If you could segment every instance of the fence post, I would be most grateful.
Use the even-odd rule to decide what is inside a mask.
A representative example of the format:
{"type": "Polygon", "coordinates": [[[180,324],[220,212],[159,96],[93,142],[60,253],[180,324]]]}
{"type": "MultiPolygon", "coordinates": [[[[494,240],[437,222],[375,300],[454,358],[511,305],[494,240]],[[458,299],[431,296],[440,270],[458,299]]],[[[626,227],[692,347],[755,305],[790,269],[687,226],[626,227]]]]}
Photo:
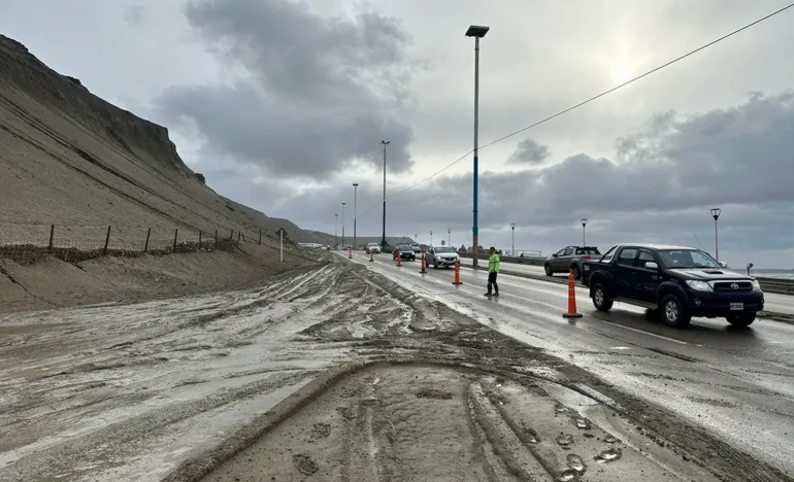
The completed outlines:
{"type": "Polygon", "coordinates": [[[262,243],[262,228],[260,228],[259,231],[259,237],[258,244],[261,245],[262,243]]]}
{"type": "Polygon", "coordinates": [[[107,253],[109,241],[110,234],[111,230],[111,226],[108,226],[106,237],[106,238],[103,251],[103,255],[106,255],[107,253]]]}
{"type": "Polygon", "coordinates": [[[143,252],[145,253],[148,251],[149,239],[150,241],[151,228],[149,227],[147,231],[147,234],[144,248],[143,252]]]}
{"type": "Polygon", "coordinates": [[[198,240],[199,246],[200,247],[202,240],[202,231],[199,231],[199,236],[198,240]]]}
{"type": "Polygon", "coordinates": [[[216,228],[215,233],[215,243],[217,246],[218,240],[218,231],[216,228]]]}
{"type": "Polygon", "coordinates": [[[51,225],[50,235],[49,238],[48,249],[51,250],[53,249],[54,228],[55,226],[53,225],[55,224],[51,225]]]}
{"type": "Polygon", "coordinates": [[[175,229],[175,235],[174,239],[173,248],[174,252],[176,252],[177,241],[178,233],[178,229],[175,229]]]}

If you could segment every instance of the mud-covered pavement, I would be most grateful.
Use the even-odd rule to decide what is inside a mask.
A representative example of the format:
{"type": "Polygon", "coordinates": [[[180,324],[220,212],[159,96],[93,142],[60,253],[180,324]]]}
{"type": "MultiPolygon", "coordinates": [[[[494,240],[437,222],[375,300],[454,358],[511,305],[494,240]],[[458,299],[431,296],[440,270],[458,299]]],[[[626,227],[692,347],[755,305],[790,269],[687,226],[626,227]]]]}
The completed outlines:
{"type": "Polygon", "coordinates": [[[329,264],[275,279],[255,290],[123,306],[108,306],[8,315],[0,318],[0,480],[187,480],[205,477],[214,480],[786,480],[781,473],[736,450],[660,408],[611,387],[576,366],[515,341],[440,304],[421,298],[361,266],[332,260],[329,264]]]}

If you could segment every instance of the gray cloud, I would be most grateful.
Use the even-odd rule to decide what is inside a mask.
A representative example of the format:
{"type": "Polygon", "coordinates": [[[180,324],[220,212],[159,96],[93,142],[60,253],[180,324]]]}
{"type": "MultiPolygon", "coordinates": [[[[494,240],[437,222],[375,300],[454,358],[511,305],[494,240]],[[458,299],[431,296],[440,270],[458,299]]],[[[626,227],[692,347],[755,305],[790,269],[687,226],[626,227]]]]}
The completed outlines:
{"type": "Polygon", "coordinates": [[[514,154],[509,158],[509,162],[519,164],[538,164],[549,157],[550,153],[547,146],[538,143],[533,139],[527,138],[521,141],[520,141],[514,154]]]}
{"type": "Polygon", "coordinates": [[[404,56],[408,38],[396,21],[366,10],[361,11],[352,18],[322,17],[312,14],[305,5],[281,0],[247,0],[225,1],[204,0],[189,3],[186,9],[187,18],[213,52],[226,62],[242,68],[251,78],[232,85],[178,86],[165,90],[158,100],[158,116],[174,124],[197,128],[216,155],[242,159],[263,166],[272,174],[321,179],[341,168],[363,162],[376,167],[380,165],[379,140],[390,139],[389,166],[396,171],[406,171],[412,164],[408,147],[413,138],[411,128],[401,120],[411,70],[404,56]]]}
{"type": "MultiPolygon", "coordinates": [[[[713,224],[707,210],[717,204],[724,209],[721,224],[723,250],[745,253],[788,248],[794,244],[794,234],[786,221],[794,215],[794,189],[790,188],[794,173],[794,91],[772,96],[755,95],[736,107],[712,111],[683,119],[669,113],[654,117],[645,131],[619,141],[619,156],[614,160],[579,154],[553,165],[531,171],[483,172],[480,178],[480,228],[484,244],[505,244],[509,239],[509,223],[518,222],[523,247],[549,249],[581,240],[580,216],[589,216],[588,239],[599,244],[632,241],[655,241],[698,245],[710,250],[713,244],[713,224]]],[[[438,233],[452,227],[456,244],[470,243],[471,215],[471,175],[441,177],[387,201],[389,232],[400,234],[426,233],[432,228],[438,233]]],[[[283,205],[291,217],[316,212],[318,218],[309,220],[327,226],[338,200],[340,193],[348,193],[350,187],[339,185],[291,199],[283,205]],[[329,206],[329,212],[317,212],[316,206],[329,206]]],[[[379,233],[380,219],[378,186],[359,189],[359,228],[361,233],[379,233]]]]}
{"type": "Polygon", "coordinates": [[[123,15],[124,20],[130,25],[135,26],[139,26],[143,24],[145,20],[145,10],[143,6],[139,5],[133,5],[125,8],[123,15]]]}

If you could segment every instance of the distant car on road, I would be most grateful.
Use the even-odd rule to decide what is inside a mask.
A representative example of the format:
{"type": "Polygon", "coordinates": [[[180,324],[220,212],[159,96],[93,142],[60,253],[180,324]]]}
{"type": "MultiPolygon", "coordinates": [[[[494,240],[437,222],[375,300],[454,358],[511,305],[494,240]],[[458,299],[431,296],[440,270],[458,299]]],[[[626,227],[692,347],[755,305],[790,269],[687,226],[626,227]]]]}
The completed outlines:
{"type": "Polygon", "coordinates": [[[395,247],[392,253],[394,261],[396,261],[398,253],[401,259],[406,260],[414,261],[416,257],[415,253],[409,244],[400,244],[395,247]]]}
{"type": "Polygon", "coordinates": [[[755,320],[757,312],[762,311],[764,306],[764,295],[758,281],[752,277],[729,271],[705,252],[695,248],[645,244],[619,245],[612,248],[598,260],[586,262],[583,268],[583,283],[590,288],[590,295],[597,310],[610,311],[614,301],[622,301],[659,311],[664,321],[671,326],[684,326],[688,324],[692,316],[725,317],[730,324],[738,326],[748,326],[755,320]]]}
{"type": "Polygon", "coordinates": [[[597,247],[589,246],[568,246],[553,254],[544,261],[544,268],[546,275],[551,276],[556,273],[568,273],[572,271],[576,279],[580,279],[581,277],[583,263],[601,255],[597,247]]]}
{"type": "Polygon", "coordinates": [[[419,243],[413,242],[409,244],[415,253],[421,253],[422,251],[421,245],[419,243]]]}
{"type": "Polygon", "coordinates": [[[425,255],[426,262],[428,266],[433,266],[434,268],[454,266],[459,259],[457,251],[452,246],[429,246],[425,255]]]}
{"type": "Polygon", "coordinates": [[[381,252],[381,247],[379,243],[368,243],[365,249],[366,253],[369,254],[380,254],[381,252]]]}

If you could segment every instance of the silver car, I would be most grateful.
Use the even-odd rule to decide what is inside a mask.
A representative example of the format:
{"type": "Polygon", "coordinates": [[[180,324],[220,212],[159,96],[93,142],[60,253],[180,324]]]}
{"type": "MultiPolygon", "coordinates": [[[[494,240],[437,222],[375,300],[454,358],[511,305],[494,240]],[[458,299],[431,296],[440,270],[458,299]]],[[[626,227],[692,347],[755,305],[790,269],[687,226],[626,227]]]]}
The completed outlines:
{"type": "Polygon", "coordinates": [[[433,266],[434,268],[445,267],[451,267],[455,265],[456,261],[459,259],[457,251],[452,246],[432,246],[427,249],[425,256],[426,262],[428,266],[433,266]]]}
{"type": "Polygon", "coordinates": [[[589,246],[580,247],[578,246],[569,246],[553,254],[544,261],[544,269],[547,275],[551,276],[555,273],[567,273],[572,271],[576,279],[580,279],[584,262],[600,257],[597,247],[589,246]]]}

